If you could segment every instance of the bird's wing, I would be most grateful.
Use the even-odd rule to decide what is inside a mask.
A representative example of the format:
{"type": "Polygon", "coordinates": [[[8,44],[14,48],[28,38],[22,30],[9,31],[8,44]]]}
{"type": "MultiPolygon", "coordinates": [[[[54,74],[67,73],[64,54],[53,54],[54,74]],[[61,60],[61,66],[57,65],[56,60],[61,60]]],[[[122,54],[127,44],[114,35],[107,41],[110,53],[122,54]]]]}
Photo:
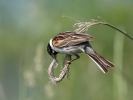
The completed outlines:
{"type": "Polygon", "coordinates": [[[75,32],[63,32],[65,33],[60,33],[55,37],[54,37],[52,42],[55,47],[63,47],[70,46],[78,44],[89,41],[92,41],[93,39],[93,37],[87,34],[83,33],[78,34],[75,32]]]}

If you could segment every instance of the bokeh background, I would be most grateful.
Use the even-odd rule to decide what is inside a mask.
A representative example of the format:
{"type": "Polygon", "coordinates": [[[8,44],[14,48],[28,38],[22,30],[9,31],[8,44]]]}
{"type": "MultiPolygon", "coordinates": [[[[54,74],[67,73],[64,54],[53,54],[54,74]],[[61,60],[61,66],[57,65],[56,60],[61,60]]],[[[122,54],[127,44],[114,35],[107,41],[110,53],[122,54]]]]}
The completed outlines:
{"type": "MultiPolygon", "coordinates": [[[[105,21],[116,26],[121,29],[125,31],[129,34],[133,36],[133,0],[1,0],[0,3],[0,100],[133,100],[133,41],[128,38],[115,30],[106,26],[102,25],[95,26],[90,28],[87,33],[94,36],[95,40],[90,43],[96,51],[101,55],[115,64],[116,68],[108,70],[110,72],[104,75],[101,71],[88,56],[84,54],[80,54],[81,58],[71,64],[70,69],[70,75],[69,79],[65,78],[63,81],[56,85],[49,82],[50,81],[47,72],[48,67],[52,60],[52,58],[47,54],[46,50],[47,44],[52,37],[61,32],[74,30],[73,25],[76,21],[70,18],[62,17],[63,13],[64,13],[78,20],[83,21],[90,21],[90,19],[96,19],[101,21],[105,21]],[[101,18],[97,17],[100,16],[101,18]]],[[[56,71],[56,77],[60,73],[62,61],[62,55],[59,55],[59,67],[55,69],[56,71]]]]}

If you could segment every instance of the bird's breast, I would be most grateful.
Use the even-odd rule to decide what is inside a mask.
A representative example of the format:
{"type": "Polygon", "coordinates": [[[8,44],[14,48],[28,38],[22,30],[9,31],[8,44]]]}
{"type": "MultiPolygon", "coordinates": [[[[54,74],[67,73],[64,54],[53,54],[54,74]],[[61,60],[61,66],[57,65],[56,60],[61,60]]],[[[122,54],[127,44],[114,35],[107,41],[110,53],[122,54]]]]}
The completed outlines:
{"type": "Polygon", "coordinates": [[[63,54],[67,54],[74,55],[72,54],[82,53],[83,52],[82,48],[75,46],[70,46],[68,47],[64,47],[60,48],[54,47],[54,49],[55,51],[60,53],[63,54]]]}

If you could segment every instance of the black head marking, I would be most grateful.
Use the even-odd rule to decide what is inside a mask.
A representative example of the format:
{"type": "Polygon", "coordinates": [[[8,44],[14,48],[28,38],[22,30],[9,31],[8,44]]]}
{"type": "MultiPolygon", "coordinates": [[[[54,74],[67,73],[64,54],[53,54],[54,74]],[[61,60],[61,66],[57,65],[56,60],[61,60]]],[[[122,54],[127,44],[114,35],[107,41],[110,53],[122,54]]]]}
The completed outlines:
{"type": "Polygon", "coordinates": [[[49,55],[53,56],[51,57],[55,59],[57,54],[59,53],[57,52],[51,48],[50,44],[48,42],[47,49],[47,53],[48,51],[49,55]]]}

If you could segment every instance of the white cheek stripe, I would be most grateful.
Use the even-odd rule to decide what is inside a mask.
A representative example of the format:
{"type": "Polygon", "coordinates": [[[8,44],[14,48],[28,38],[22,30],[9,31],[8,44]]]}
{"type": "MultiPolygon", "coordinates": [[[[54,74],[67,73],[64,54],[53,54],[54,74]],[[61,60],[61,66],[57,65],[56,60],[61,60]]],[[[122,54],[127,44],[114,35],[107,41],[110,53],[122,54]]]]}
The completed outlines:
{"type": "Polygon", "coordinates": [[[54,49],[52,42],[53,38],[52,40],[51,38],[49,43],[52,49],[54,49]]]}

